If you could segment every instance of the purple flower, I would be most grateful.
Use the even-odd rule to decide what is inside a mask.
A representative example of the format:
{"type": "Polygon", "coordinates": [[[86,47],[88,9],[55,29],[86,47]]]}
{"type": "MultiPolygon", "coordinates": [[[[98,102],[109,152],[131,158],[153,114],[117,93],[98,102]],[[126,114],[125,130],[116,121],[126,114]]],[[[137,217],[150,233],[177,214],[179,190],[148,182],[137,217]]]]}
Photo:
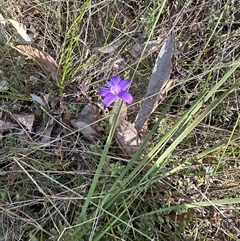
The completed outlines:
{"type": "Polygon", "coordinates": [[[99,90],[99,95],[103,97],[104,97],[103,102],[104,105],[107,106],[111,105],[116,99],[118,97],[129,104],[131,104],[133,100],[133,98],[131,94],[126,91],[126,89],[130,86],[131,82],[127,80],[121,80],[121,78],[117,75],[111,77],[110,81],[107,81],[107,87],[104,87],[99,90]]]}

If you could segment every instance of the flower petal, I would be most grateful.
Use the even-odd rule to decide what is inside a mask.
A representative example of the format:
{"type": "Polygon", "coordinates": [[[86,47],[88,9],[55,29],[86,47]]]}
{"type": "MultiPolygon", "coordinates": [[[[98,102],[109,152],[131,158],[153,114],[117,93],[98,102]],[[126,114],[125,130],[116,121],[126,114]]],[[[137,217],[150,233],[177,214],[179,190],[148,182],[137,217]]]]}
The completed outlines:
{"type": "Polygon", "coordinates": [[[111,93],[110,89],[106,87],[104,87],[99,90],[99,95],[104,97],[110,93],[111,93]]]}
{"type": "Polygon", "coordinates": [[[104,97],[103,102],[104,105],[107,106],[111,105],[113,103],[117,97],[118,96],[111,93],[110,93],[104,97]]]}
{"type": "Polygon", "coordinates": [[[117,76],[112,76],[110,80],[109,85],[110,83],[112,88],[112,85],[120,85],[118,84],[122,81],[121,80],[120,76],[116,75],[117,76]]]}
{"type": "Polygon", "coordinates": [[[118,97],[129,104],[131,104],[133,100],[133,98],[131,94],[125,91],[121,91],[118,95],[118,97]]]}
{"type": "Polygon", "coordinates": [[[125,90],[130,86],[131,82],[128,80],[122,80],[119,84],[119,88],[120,86],[121,90],[125,90]]]}

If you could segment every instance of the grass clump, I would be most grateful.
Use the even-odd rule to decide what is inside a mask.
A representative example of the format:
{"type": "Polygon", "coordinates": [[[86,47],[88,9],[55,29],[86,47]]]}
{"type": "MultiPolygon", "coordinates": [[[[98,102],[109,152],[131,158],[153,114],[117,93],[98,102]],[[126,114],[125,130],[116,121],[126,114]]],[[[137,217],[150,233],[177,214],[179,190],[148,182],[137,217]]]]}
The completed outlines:
{"type": "Polygon", "coordinates": [[[161,1],[105,1],[63,1],[53,2],[31,1],[27,3],[11,1],[0,3],[0,10],[5,19],[10,18],[24,23],[33,39],[32,45],[52,57],[61,71],[61,78],[56,78],[36,60],[28,59],[9,45],[1,45],[0,85],[5,82],[6,88],[0,88],[0,196],[1,240],[95,240],[239,240],[239,152],[239,86],[240,82],[239,67],[239,12],[240,4],[236,1],[161,1]],[[176,51],[170,79],[176,79],[176,85],[168,92],[148,121],[145,139],[133,157],[129,158],[123,155],[114,138],[117,123],[109,126],[109,115],[102,106],[98,91],[112,75],[118,74],[132,80],[130,91],[134,98],[134,103],[128,107],[128,120],[134,120],[147,88],[159,47],[146,54],[137,51],[136,47],[159,40],[172,30],[176,33],[176,51]],[[87,103],[102,109],[97,113],[100,133],[105,133],[91,142],[74,127],[72,120],[79,117],[87,103]],[[34,121],[29,120],[33,113],[34,121]]]}

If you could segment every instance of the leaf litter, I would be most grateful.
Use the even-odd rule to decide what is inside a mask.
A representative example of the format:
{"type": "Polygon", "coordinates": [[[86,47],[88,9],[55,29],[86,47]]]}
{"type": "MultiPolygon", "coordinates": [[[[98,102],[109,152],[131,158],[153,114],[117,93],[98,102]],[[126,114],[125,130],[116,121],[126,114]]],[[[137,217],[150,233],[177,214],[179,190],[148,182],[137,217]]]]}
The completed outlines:
{"type": "Polygon", "coordinates": [[[111,53],[115,51],[118,48],[125,42],[126,42],[126,40],[124,37],[123,39],[119,39],[115,40],[109,44],[105,46],[101,47],[96,47],[91,50],[94,52],[107,53],[111,53]]]}
{"type": "Polygon", "coordinates": [[[27,56],[29,58],[34,60],[37,64],[48,72],[49,72],[53,80],[58,81],[61,79],[61,72],[58,65],[54,59],[48,54],[31,46],[32,45],[17,45],[17,46],[13,48],[15,49],[20,53],[23,55],[27,56]]]}
{"type": "Polygon", "coordinates": [[[30,95],[32,99],[32,100],[36,102],[44,107],[46,106],[45,102],[43,101],[42,97],[40,97],[34,94],[30,94],[30,95]]]}
{"type": "Polygon", "coordinates": [[[126,120],[123,120],[119,126],[117,128],[115,134],[115,138],[121,150],[122,150],[126,157],[131,157],[135,154],[139,147],[141,143],[141,141],[137,131],[133,124],[126,120]]]}
{"type": "Polygon", "coordinates": [[[100,119],[101,117],[99,108],[94,104],[87,104],[82,110],[80,114],[77,118],[70,121],[71,125],[83,135],[83,137],[92,142],[93,142],[99,139],[102,140],[105,138],[102,133],[102,129],[100,125],[100,119]]]}
{"type": "Polygon", "coordinates": [[[156,60],[155,65],[153,69],[151,78],[148,86],[146,95],[137,116],[134,122],[134,125],[137,130],[138,131],[142,131],[141,130],[145,123],[148,119],[150,115],[156,107],[159,97],[160,92],[164,87],[169,78],[172,66],[172,58],[175,52],[175,36],[173,32],[172,31],[164,44],[161,49],[156,60]]]}
{"type": "Polygon", "coordinates": [[[33,114],[28,114],[22,113],[20,114],[15,114],[13,115],[14,119],[22,125],[26,127],[29,132],[32,132],[33,124],[35,119],[35,115],[33,114]]]}
{"type": "MultiPolygon", "coordinates": [[[[126,120],[127,112],[127,108],[125,104],[122,105],[122,109],[119,118],[115,134],[115,138],[120,148],[126,156],[130,157],[133,156],[141,143],[139,136],[139,133],[149,116],[154,110],[158,101],[166,95],[166,93],[150,98],[148,97],[161,91],[169,76],[171,68],[171,58],[173,53],[174,37],[173,32],[168,38],[166,43],[163,46],[156,61],[155,67],[148,87],[148,91],[146,95],[146,99],[143,103],[136,119],[133,124],[126,120]],[[161,71],[165,71],[164,77],[162,79],[159,77],[161,71]],[[151,100],[151,105],[149,105],[149,100],[151,100]]],[[[84,107],[79,116],[75,119],[70,120],[71,125],[82,134],[84,138],[92,142],[98,139],[102,140],[106,137],[103,136],[103,131],[100,125],[100,120],[101,116],[98,107],[93,104],[89,104],[84,107]]],[[[18,45],[13,48],[23,55],[33,60],[49,73],[53,80],[59,81],[61,78],[61,73],[59,67],[54,59],[48,54],[30,45],[18,45]]],[[[135,44],[130,52],[135,59],[142,54],[148,54],[156,50],[159,46],[161,40],[159,40],[139,45],[135,44]]],[[[103,47],[95,48],[92,50],[104,53],[112,53],[125,42],[125,38],[115,41],[110,44],[103,47]]],[[[15,116],[16,120],[27,128],[31,132],[35,116],[34,115],[26,116],[20,114],[15,116]]],[[[47,143],[51,138],[52,131],[56,123],[52,120],[49,120],[42,136],[41,143],[47,143]]],[[[13,20],[11,22],[19,33],[26,41],[30,41],[25,34],[26,34],[24,26],[13,20]]],[[[34,94],[30,94],[32,100],[45,107],[45,103],[42,98],[34,94]]],[[[120,101],[118,105],[120,106],[120,101]]]]}
{"type": "Polygon", "coordinates": [[[17,128],[18,126],[17,124],[13,124],[13,123],[1,120],[0,121],[0,139],[1,141],[3,137],[3,133],[10,130],[11,129],[17,128]]]}
{"type": "MultiPolygon", "coordinates": [[[[140,131],[136,130],[136,128],[131,126],[131,123],[126,120],[127,118],[127,113],[125,112],[124,114],[120,115],[121,120],[119,120],[118,126],[116,132],[117,133],[115,137],[117,139],[117,134],[119,134],[120,138],[119,136],[120,141],[116,140],[119,142],[119,146],[123,146],[122,148],[123,150],[126,154],[126,156],[131,156],[137,149],[137,148],[132,151],[128,152],[128,147],[129,147],[128,143],[132,143],[131,142],[132,139],[134,140],[134,137],[137,136],[140,131]],[[127,133],[132,129],[133,129],[132,133],[127,133]],[[130,137],[133,136],[133,138],[130,137]]],[[[162,99],[166,97],[168,88],[169,89],[173,87],[175,82],[171,82],[167,80],[168,82],[167,81],[162,89],[161,87],[160,93],[157,98],[154,104],[150,109],[151,109],[150,113],[152,113],[158,104],[162,99]]],[[[145,46],[140,44],[139,46],[135,46],[134,49],[136,53],[134,57],[133,55],[135,54],[132,54],[133,57],[137,59],[140,55],[145,55],[145,51],[144,53],[143,50],[145,46]]],[[[53,131],[53,127],[50,126],[52,125],[49,121],[49,124],[47,124],[47,128],[48,130],[44,133],[49,139],[45,141],[42,142],[47,142],[51,137],[53,131]]],[[[154,44],[152,49],[146,51],[146,54],[149,54],[152,50],[154,51],[158,48],[158,44],[152,43],[154,44]]],[[[107,50],[110,54],[118,48],[113,47],[113,51],[111,48],[107,49],[107,50]]],[[[36,97],[32,97],[32,99],[42,105],[40,100],[35,96],[36,97]]],[[[83,122],[85,127],[90,126],[84,122],[83,122]]],[[[138,142],[134,143],[134,141],[132,141],[133,142],[133,146],[138,144],[138,142]]],[[[104,48],[100,47],[100,53],[103,49],[104,52],[104,48]]],[[[90,132],[89,130],[87,134],[91,133],[90,132]]],[[[34,59],[34,56],[30,58],[34,59]]],[[[146,121],[145,120],[144,127],[146,123],[146,121]]],[[[47,71],[43,66],[40,67],[42,67],[47,71]]],[[[141,130],[144,128],[143,126],[141,130]]],[[[148,120],[149,116],[147,119],[148,120]]]]}
{"type": "MultiPolygon", "coordinates": [[[[120,114],[115,135],[118,145],[127,156],[133,156],[141,142],[138,133],[142,128],[151,112],[156,108],[156,103],[167,93],[149,98],[148,97],[160,91],[165,84],[170,73],[171,65],[170,61],[173,53],[174,38],[172,33],[163,46],[156,61],[155,67],[149,84],[146,99],[143,103],[134,124],[132,124],[126,120],[127,112],[127,108],[124,104],[120,114]],[[158,82],[160,72],[165,71],[164,78],[158,82]],[[151,105],[149,107],[149,101],[151,101],[151,105]]],[[[102,132],[100,125],[100,115],[97,107],[92,104],[90,104],[84,107],[78,118],[70,120],[70,122],[75,129],[79,130],[82,135],[89,141],[93,141],[97,138],[103,139],[102,132]]],[[[49,73],[53,80],[59,81],[61,77],[59,67],[54,59],[48,54],[35,48],[30,45],[18,45],[14,48],[20,53],[35,61],[39,65],[49,73]]],[[[142,54],[147,54],[156,50],[160,43],[160,39],[142,44],[135,44],[130,51],[131,55],[136,58],[142,54]]],[[[33,114],[28,115],[22,114],[18,114],[13,117],[21,124],[26,127],[28,131],[31,131],[35,117],[33,114]]],[[[125,39],[119,39],[103,47],[95,48],[92,50],[104,53],[112,53],[125,42],[125,39]]],[[[13,26],[25,42],[24,43],[29,44],[31,41],[30,37],[27,35],[25,26],[14,20],[8,20],[13,26]]],[[[49,141],[51,137],[51,133],[55,125],[55,121],[50,120],[47,124],[40,142],[45,143],[49,141]]],[[[45,107],[45,104],[41,97],[31,93],[32,100],[45,107]]],[[[120,101],[118,105],[120,106],[120,101]]]]}
{"type": "Polygon", "coordinates": [[[28,35],[26,31],[26,27],[22,24],[14,20],[11,19],[7,20],[11,23],[16,30],[19,35],[20,35],[21,39],[19,42],[22,44],[29,44],[33,41],[32,40],[28,35]]]}
{"type": "Polygon", "coordinates": [[[42,51],[30,45],[32,42],[32,40],[27,33],[24,24],[20,23],[16,20],[10,19],[5,20],[1,14],[0,15],[0,43],[5,44],[8,42],[7,46],[8,45],[16,50],[23,55],[27,56],[29,59],[33,59],[38,65],[44,69],[49,73],[53,80],[58,81],[61,79],[61,72],[59,67],[55,60],[49,54],[42,51]],[[16,31],[16,32],[21,38],[22,39],[17,38],[17,41],[13,39],[15,33],[11,34],[7,32],[6,27],[6,22],[10,22],[16,31]]]}
{"type": "Polygon", "coordinates": [[[49,142],[51,139],[52,138],[51,135],[53,128],[55,127],[56,121],[52,119],[50,119],[47,124],[44,131],[43,132],[41,136],[41,138],[40,142],[43,144],[49,143],[49,142]]]}

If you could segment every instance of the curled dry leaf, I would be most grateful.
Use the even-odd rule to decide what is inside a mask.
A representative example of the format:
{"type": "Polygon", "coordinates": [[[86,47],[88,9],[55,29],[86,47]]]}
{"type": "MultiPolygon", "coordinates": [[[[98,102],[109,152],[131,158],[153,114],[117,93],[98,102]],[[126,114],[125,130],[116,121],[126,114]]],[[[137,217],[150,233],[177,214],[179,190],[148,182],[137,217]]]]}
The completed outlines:
{"type": "Polygon", "coordinates": [[[27,128],[27,130],[31,132],[32,130],[33,124],[35,119],[35,115],[33,114],[27,114],[23,113],[21,114],[15,114],[14,116],[15,120],[27,128]]]}
{"type": "Polygon", "coordinates": [[[30,45],[17,45],[17,46],[13,48],[15,49],[22,54],[35,61],[44,69],[48,72],[50,73],[51,78],[57,81],[61,79],[61,74],[58,66],[56,62],[50,55],[39,50],[35,48],[30,45]]]}
{"type": "Polygon", "coordinates": [[[124,153],[127,157],[131,157],[135,154],[139,147],[141,143],[141,141],[138,135],[138,133],[135,127],[129,122],[125,120],[123,120],[120,126],[116,129],[115,136],[117,142],[120,148],[124,153]]]}

